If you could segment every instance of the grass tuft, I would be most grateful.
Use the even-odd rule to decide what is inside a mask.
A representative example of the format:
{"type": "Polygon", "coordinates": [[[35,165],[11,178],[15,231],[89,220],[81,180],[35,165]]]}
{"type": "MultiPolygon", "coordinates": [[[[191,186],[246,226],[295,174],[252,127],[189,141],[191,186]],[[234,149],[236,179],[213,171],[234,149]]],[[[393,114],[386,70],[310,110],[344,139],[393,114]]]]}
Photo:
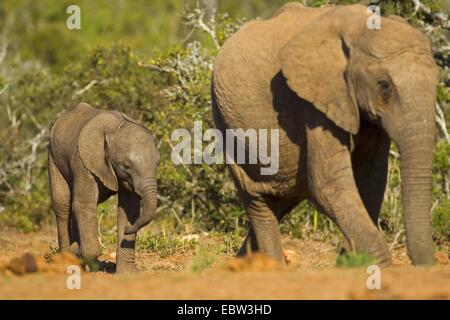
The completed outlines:
{"type": "Polygon", "coordinates": [[[341,255],[339,255],[337,259],[336,264],[337,267],[346,268],[353,268],[369,266],[369,265],[376,264],[376,259],[372,256],[369,254],[361,252],[351,252],[349,253],[345,253],[341,255]]]}
{"type": "Polygon", "coordinates": [[[166,234],[162,233],[160,234],[154,235],[150,233],[146,233],[138,237],[137,244],[137,249],[144,250],[157,253],[163,258],[171,256],[175,254],[185,253],[196,248],[197,244],[197,240],[184,240],[181,236],[173,234],[166,234]]]}

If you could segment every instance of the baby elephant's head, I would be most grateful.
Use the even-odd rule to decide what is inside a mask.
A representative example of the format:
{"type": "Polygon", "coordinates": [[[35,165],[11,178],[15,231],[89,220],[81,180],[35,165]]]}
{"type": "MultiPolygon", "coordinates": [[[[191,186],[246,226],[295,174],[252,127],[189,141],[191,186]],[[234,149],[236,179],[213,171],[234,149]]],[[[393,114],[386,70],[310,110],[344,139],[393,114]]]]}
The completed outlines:
{"type": "Polygon", "coordinates": [[[79,143],[80,156],[85,166],[109,189],[113,191],[128,192],[134,193],[141,198],[143,206],[140,215],[134,223],[125,229],[126,234],[134,233],[151,221],[155,215],[157,202],[157,190],[156,173],[160,155],[156,146],[154,138],[148,130],[134,120],[123,114],[119,116],[106,113],[99,115],[91,120],[81,132],[79,143]]]}

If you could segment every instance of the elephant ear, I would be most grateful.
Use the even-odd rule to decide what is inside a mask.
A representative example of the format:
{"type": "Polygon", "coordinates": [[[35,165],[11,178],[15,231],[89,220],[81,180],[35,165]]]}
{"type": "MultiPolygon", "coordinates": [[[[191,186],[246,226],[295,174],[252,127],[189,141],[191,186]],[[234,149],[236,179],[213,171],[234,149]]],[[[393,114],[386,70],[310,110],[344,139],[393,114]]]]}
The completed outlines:
{"type": "Polygon", "coordinates": [[[120,126],[121,122],[119,119],[111,114],[105,113],[101,113],[90,120],[81,131],[78,142],[78,146],[79,152],[83,165],[92,173],[109,189],[113,191],[118,191],[118,183],[117,178],[111,164],[107,150],[108,146],[107,147],[106,135],[108,131],[115,131],[120,126]]]}
{"type": "Polygon", "coordinates": [[[122,117],[129,122],[133,123],[134,124],[141,125],[138,121],[125,114],[121,112],[122,117]]]}
{"type": "Polygon", "coordinates": [[[359,129],[359,111],[350,94],[345,77],[348,61],[350,54],[349,49],[331,17],[327,15],[326,19],[319,19],[303,28],[281,49],[280,56],[282,71],[287,80],[288,85],[299,97],[310,102],[339,127],[352,134],[356,134],[359,129]]]}

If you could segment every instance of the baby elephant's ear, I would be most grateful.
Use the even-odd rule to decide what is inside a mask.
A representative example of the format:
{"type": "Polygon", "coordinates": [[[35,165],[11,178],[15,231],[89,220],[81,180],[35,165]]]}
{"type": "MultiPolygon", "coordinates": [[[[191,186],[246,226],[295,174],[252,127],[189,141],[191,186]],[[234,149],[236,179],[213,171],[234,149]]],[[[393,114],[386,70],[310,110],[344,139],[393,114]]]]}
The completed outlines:
{"type": "Polygon", "coordinates": [[[138,121],[125,114],[121,112],[122,117],[129,122],[139,125],[141,125],[138,121]]]}
{"type": "Polygon", "coordinates": [[[93,174],[109,189],[113,191],[118,191],[118,181],[109,159],[109,155],[107,154],[106,135],[107,131],[115,131],[120,125],[121,121],[111,114],[101,113],[90,120],[81,131],[78,142],[78,147],[82,163],[93,174]]]}

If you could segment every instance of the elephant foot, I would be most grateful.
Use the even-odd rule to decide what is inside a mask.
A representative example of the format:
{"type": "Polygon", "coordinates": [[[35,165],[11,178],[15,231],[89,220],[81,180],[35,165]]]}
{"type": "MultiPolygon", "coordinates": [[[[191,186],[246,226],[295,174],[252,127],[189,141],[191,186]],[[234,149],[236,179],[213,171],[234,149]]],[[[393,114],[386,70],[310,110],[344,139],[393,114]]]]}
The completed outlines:
{"type": "Polygon", "coordinates": [[[376,264],[381,268],[386,268],[391,266],[392,265],[392,261],[390,256],[387,256],[389,257],[382,259],[384,260],[378,260],[380,261],[376,264]]]}
{"type": "Polygon", "coordinates": [[[138,273],[139,271],[136,265],[135,259],[134,256],[134,251],[132,254],[126,251],[122,250],[121,249],[118,253],[117,251],[116,260],[116,273],[121,274],[129,274],[138,273]]]}
{"type": "Polygon", "coordinates": [[[338,249],[340,257],[346,255],[352,252],[364,252],[368,254],[375,260],[373,264],[377,265],[381,268],[385,268],[392,265],[391,255],[387,246],[386,242],[382,239],[378,241],[378,244],[372,244],[368,246],[364,243],[357,246],[356,250],[354,249],[347,239],[344,239],[343,243],[340,244],[338,249]]]}
{"type": "Polygon", "coordinates": [[[69,248],[69,252],[77,256],[81,256],[81,251],[79,246],[77,242],[75,242],[71,244],[69,248]]]}
{"type": "Polygon", "coordinates": [[[276,255],[274,255],[257,250],[254,249],[250,250],[246,247],[244,242],[244,244],[236,255],[237,258],[241,258],[250,257],[254,254],[263,254],[278,262],[279,264],[283,266],[287,266],[290,261],[284,250],[282,251],[283,255],[281,259],[276,255]]]}
{"type": "Polygon", "coordinates": [[[279,249],[279,250],[273,248],[269,248],[269,250],[260,250],[256,252],[261,253],[265,255],[269,258],[276,261],[281,265],[283,266],[287,266],[287,258],[285,254],[285,252],[281,246],[279,249]]]}
{"type": "Polygon", "coordinates": [[[244,242],[244,243],[239,250],[236,255],[238,257],[244,257],[253,253],[255,253],[259,251],[256,249],[252,249],[247,247],[247,242],[244,242]]]}
{"type": "Polygon", "coordinates": [[[116,273],[119,274],[132,274],[139,273],[139,271],[135,263],[118,263],[116,266],[116,273]]]}
{"type": "Polygon", "coordinates": [[[237,255],[236,256],[241,258],[250,257],[253,255],[264,255],[272,260],[276,261],[277,262],[282,266],[287,266],[289,262],[284,250],[282,250],[281,255],[277,252],[267,252],[259,250],[256,250],[252,251],[239,251],[237,255]]]}
{"type": "Polygon", "coordinates": [[[380,268],[384,268],[389,266],[392,264],[390,251],[385,240],[381,235],[382,234],[377,234],[377,237],[374,236],[374,239],[376,239],[372,245],[368,246],[368,250],[364,250],[362,251],[367,251],[370,255],[374,257],[376,261],[376,263],[380,268]]]}

